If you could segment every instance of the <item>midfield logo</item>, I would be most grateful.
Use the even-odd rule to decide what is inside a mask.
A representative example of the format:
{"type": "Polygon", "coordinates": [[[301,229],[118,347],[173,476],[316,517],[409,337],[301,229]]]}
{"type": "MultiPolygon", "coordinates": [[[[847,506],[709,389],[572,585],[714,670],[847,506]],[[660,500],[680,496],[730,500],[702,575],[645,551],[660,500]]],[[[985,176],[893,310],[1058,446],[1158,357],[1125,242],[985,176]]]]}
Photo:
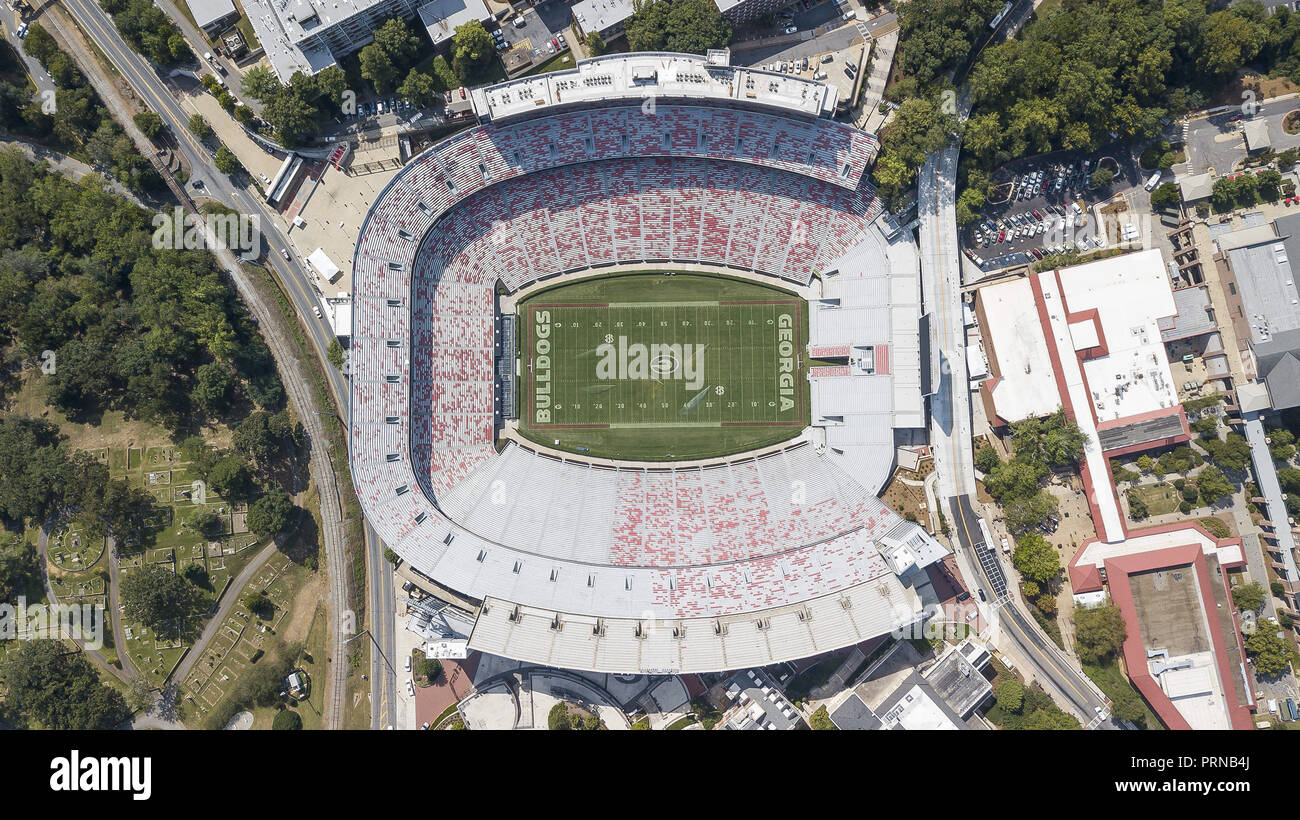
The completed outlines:
{"type": "Polygon", "coordinates": [[[607,335],[604,343],[597,347],[596,377],[600,380],[685,380],[687,389],[698,390],[703,387],[705,378],[703,365],[705,344],[668,344],[656,343],[648,345],[641,343],[628,344],[628,337],[607,335]]]}

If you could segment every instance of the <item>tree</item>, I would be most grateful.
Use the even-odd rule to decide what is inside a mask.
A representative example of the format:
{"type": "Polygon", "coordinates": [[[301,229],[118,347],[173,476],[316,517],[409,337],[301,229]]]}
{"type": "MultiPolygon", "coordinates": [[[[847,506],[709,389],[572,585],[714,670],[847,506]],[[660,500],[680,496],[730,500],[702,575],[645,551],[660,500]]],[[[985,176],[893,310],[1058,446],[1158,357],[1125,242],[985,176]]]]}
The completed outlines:
{"type": "Polygon", "coordinates": [[[1274,632],[1263,628],[1249,636],[1245,642],[1246,652],[1251,658],[1259,675],[1267,679],[1276,678],[1289,669],[1291,652],[1288,643],[1274,632]]]}
{"type": "Polygon", "coordinates": [[[558,700],[548,713],[548,730],[568,730],[572,729],[568,707],[566,703],[558,700]]]}
{"type": "Polygon", "coordinates": [[[394,64],[390,56],[385,53],[377,43],[371,43],[361,49],[358,56],[361,74],[365,79],[369,80],[378,93],[386,93],[391,91],[400,71],[394,64]]]}
{"type": "Polygon", "coordinates": [[[1118,653],[1127,635],[1126,626],[1118,607],[1109,604],[1093,607],[1075,606],[1074,615],[1077,649],[1080,660],[1087,664],[1096,664],[1103,663],[1118,653]]]}
{"type": "Polygon", "coordinates": [[[1160,185],[1151,193],[1150,200],[1151,205],[1154,210],[1174,209],[1181,200],[1179,190],[1175,182],[1165,182],[1160,185]]]}
{"type": "Polygon", "coordinates": [[[584,43],[590,56],[594,57],[603,55],[606,51],[607,45],[603,39],[597,31],[593,30],[588,33],[584,39],[584,43]]]}
{"type": "Polygon", "coordinates": [[[1149,514],[1149,507],[1142,498],[1135,490],[1130,488],[1126,493],[1126,497],[1129,505],[1129,515],[1134,521],[1145,519],[1149,514]]]}
{"type": "Polygon", "coordinates": [[[1084,437],[1077,424],[1067,418],[1062,407],[1044,419],[1032,418],[1012,424],[1012,443],[1016,457],[1024,459],[1027,463],[1044,468],[1069,466],[1077,462],[1083,455],[1084,437]]]}
{"type": "Polygon", "coordinates": [[[417,108],[426,108],[432,106],[439,97],[439,91],[433,77],[428,74],[412,69],[398,89],[398,93],[404,98],[408,100],[417,108]]]}
{"type": "Polygon", "coordinates": [[[976,469],[985,474],[991,473],[1002,463],[996,449],[990,445],[985,445],[975,452],[974,459],[976,469]]]}
{"type": "Polygon", "coordinates": [[[19,534],[12,534],[0,542],[0,602],[13,602],[35,585],[39,585],[41,578],[41,569],[35,546],[19,534]]]}
{"type": "Polygon", "coordinates": [[[1090,180],[1091,186],[1095,188],[1106,188],[1113,182],[1115,175],[1110,169],[1098,167],[1091,175],[1090,180]]]}
{"type": "Polygon", "coordinates": [[[1014,534],[1024,533],[1038,526],[1048,518],[1057,514],[1059,503],[1055,496],[1043,489],[1031,496],[1011,499],[1004,507],[1004,514],[1008,529],[1014,534]]]}
{"type": "Polygon", "coordinates": [[[456,27],[452,40],[452,61],[451,65],[456,77],[463,83],[472,81],[493,58],[495,54],[495,42],[478,20],[471,20],[456,27]]]}
{"type": "Polygon", "coordinates": [[[15,650],[0,654],[0,675],[5,687],[5,708],[25,728],[63,730],[106,730],[116,728],[131,716],[125,701],[117,690],[103,684],[96,669],[81,652],[71,649],[61,641],[47,640],[18,641],[15,650]]]}
{"type": "Polygon", "coordinates": [[[284,709],[276,714],[271,728],[275,731],[292,731],[301,730],[303,727],[302,719],[298,713],[290,709],[284,709]]]}
{"type": "Polygon", "coordinates": [[[200,114],[195,113],[189,119],[188,126],[191,131],[202,140],[206,140],[213,135],[213,131],[206,119],[200,114]]]}
{"type": "Polygon", "coordinates": [[[1026,579],[1035,582],[1045,588],[1050,587],[1057,579],[1061,571],[1061,564],[1058,554],[1049,542],[1037,533],[1026,533],[1018,538],[1012,557],[1013,566],[1026,579]]]}
{"type": "Polygon", "coordinates": [[[244,458],[235,454],[229,454],[216,461],[209,472],[208,481],[214,491],[221,496],[239,500],[247,498],[253,490],[253,480],[248,464],[244,458]]]}
{"type": "Polygon", "coordinates": [[[260,102],[265,102],[281,91],[283,87],[274,74],[266,66],[258,65],[252,67],[244,73],[241,85],[244,94],[260,102]]]}
{"type": "Polygon", "coordinates": [[[1211,506],[1223,498],[1231,496],[1235,489],[1234,485],[1226,478],[1222,472],[1213,465],[1207,465],[1197,474],[1196,485],[1202,505],[1211,506]]]}
{"type": "Polygon", "coordinates": [[[265,493],[250,505],[247,518],[248,529],[260,538],[271,538],[284,531],[294,520],[296,508],[286,492],[277,488],[265,493]]]}
{"type": "Polygon", "coordinates": [[[239,171],[243,171],[243,166],[233,152],[227,146],[223,145],[218,148],[215,154],[215,166],[221,172],[228,175],[232,175],[239,171]]]}
{"type": "Polygon", "coordinates": [[[210,417],[220,416],[229,409],[235,383],[234,376],[227,364],[212,362],[199,367],[196,373],[196,383],[192,393],[192,398],[197,408],[210,417]]]}
{"type": "Polygon", "coordinates": [[[150,543],[157,528],[157,505],[152,494],[121,479],[114,479],[100,484],[90,485],[82,496],[79,519],[85,528],[87,537],[94,539],[108,537],[114,539],[120,551],[129,552],[142,548],[150,543]]]}
{"type": "Polygon", "coordinates": [[[159,115],[150,111],[145,111],[137,113],[132,117],[135,124],[140,130],[144,134],[151,139],[156,139],[163,129],[163,121],[159,115]]]}
{"type": "Polygon", "coordinates": [[[1028,464],[1017,455],[1009,461],[1000,464],[991,471],[985,474],[985,486],[989,493],[1001,504],[1006,504],[1017,498],[1029,498],[1039,491],[1039,483],[1046,474],[1045,469],[1028,464]]]}
{"type": "Polygon", "coordinates": [[[837,730],[837,728],[830,718],[826,706],[822,705],[813,714],[808,721],[813,730],[837,730]]]}
{"type": "Polygon", "coordinates": [[[1009,677],[1000,681],[997,687],[995,697],[998,705],[1009,712],[1020,713],[1024,705],[1025,693],[1024,686],[1017,680],[1009,677]]]}
{"type": "Polygon", "coordinates": [[[1258,612],[1262,608],[1265,598],[1265,590],[1257,581],[1238,585],[1231,589],[1232,598],[1238,609],[1242,611],[1258,612]]]}
{"type": "Polygon", "coordinates": [[[178,634],[185,620],[198,616],[208,607],[208,601],[200,589],[184,578],[158,565],[150,565],[128,572],[122,576],[119,594],[126,618],[143,624],[161,634],[178,634]]]}
{"type": "Polygon", "coordinates": [[[443,673],[442,665],[438,659],[425,657],[420,659],[416,667],[416,674],[424,678],[429,683],[433,683],[443,673]]]}
{"type": "Polygon", "coordinates": [[[1201,41],[1197,63],[1204,72],[1213,75],[1227,75],[1246,64],[1258,53],[1264,38],[1263,29],[1239,14],[1224,10],[1210,15],[1201,30],[1201,41]]]}
{"type": "Polygon", "coordinates": [[[660,0],[653,2],[637,1],[634,13],[625,24],[626,37],[631,51],[668,51],[703,55],[709,49],[725,47],[731,43],[732,29],[712,0],[660,0]]]}

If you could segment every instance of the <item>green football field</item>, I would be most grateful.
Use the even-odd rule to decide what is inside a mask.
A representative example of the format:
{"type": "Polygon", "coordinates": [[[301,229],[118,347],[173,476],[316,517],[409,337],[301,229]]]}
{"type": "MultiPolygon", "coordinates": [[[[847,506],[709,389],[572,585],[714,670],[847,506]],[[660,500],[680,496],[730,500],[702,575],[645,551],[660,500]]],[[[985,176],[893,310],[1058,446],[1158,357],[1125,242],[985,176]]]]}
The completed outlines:
{"type": "Polygon", "coordinates": [[[530,438],[553,447],[607,457],[650,460],[696,458],[750,449],[793,437],[808,422],[807,393],[803,372],[806,338],[806,305],[793,295],[744,281],[703,275],[642,274],[584,281],[540,293],[522,305],[519,313],[521,348],[521,431],[530,438]]]}

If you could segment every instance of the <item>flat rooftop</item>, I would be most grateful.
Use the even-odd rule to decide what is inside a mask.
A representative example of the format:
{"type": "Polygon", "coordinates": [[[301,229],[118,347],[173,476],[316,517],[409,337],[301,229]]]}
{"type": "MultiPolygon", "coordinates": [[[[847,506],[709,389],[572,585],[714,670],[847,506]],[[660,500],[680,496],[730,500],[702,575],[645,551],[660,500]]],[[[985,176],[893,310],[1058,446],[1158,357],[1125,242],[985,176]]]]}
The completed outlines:
{"type": "Polygon", "coordinates": [[[663,97],[708,100],[732,99],[780,108],[814,117],[831,116],[837,99],[836,89],[820,82],[762,70],[711,63],[697,55],[651,52],[616,54],[581,61],[574,69],[514,80],[473,91],[476,111],[483,120],[491,120],[524,115],[561,103],[596,102],[663,97]]]}
{"type": "Polygon", "coordinates": [[[418,9],[419,19],[435,45],[439,45],[451,39],[455,32],[456,27],[469,22],[486,20],[492,16],[483,0],[433,0],[418,9]]]}
{"type": "Polygon", "coordinates": [[[1052,413],[1061,405],[1060,389],[1043,329],[1031,282],[1027,277],[979,289],[978,293],[986,325],[983,329],[986,349],[998,381],[990,389],[997,415],[1008,423],[1052,413]]]}
{"type": "Polygon", "coordinates": [[[1160,320],[1178,313],[1160,250],[1152,249],[1064,269],[1058,273],[1066,306],[1072,317],[1095,311],[1095,318],[1082,317],[1070,327],[1077,351],[1103,344],[1107,352],[1082,362],[1098,424],[1134,417],[1178,406],[1179,402],[1159,324],[1160,320]]]}

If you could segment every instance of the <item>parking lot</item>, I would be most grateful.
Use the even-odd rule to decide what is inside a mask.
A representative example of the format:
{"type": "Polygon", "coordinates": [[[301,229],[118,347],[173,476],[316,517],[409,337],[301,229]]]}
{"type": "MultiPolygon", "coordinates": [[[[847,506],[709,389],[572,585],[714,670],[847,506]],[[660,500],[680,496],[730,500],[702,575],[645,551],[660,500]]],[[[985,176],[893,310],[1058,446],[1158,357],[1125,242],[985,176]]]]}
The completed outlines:
{"type": "Polygon", "coordinates": [[[522,46],[529,50],[533,66],[539,65],[559,53],[568,49],[566,32],[570,22],[568,7],[566,3],[545,3],[529,9],[508,22],[502,22],[501,31],[508,50],[522,46]]]}
{"type": "Polygon", "coordinates": [[[994,177],[997,186],[979,220],[961,230],[964,253],[984,271],[992,271],[1011,266],[1030,263],[1072,247],[1084,252],[1103,246],[1086,221],[1091,206],[1136,185],[1142,193],[1142,175],[1128,150],[1089,156],[1058,154],[1018,162],[999,170],[994,177]],[[1103,189],[1091,189],[1089,179],[1103,158],[1107,167],[1116,172],[1114,183],[1103,189]]]}

